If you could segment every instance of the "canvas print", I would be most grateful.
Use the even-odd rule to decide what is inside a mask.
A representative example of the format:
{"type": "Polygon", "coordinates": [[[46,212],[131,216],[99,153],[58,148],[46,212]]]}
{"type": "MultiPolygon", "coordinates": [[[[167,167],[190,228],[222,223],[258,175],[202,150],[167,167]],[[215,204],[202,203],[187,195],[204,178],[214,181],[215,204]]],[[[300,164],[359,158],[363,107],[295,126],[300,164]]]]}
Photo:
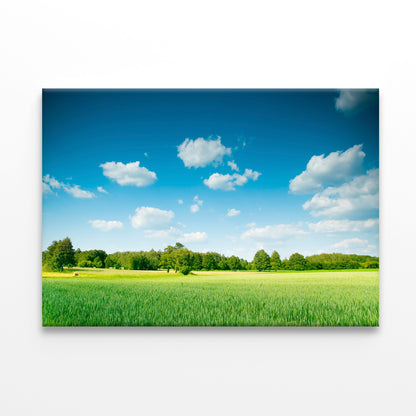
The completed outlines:
{"type": "Polygon", "coordinates": [[[42,95],[42,202],[42,322],[46,327],[75,326],[379,326],[379,91],[375,89],[309,89],[305,90],[269,89],[158,89],[106,90],[44,89],[42,95]]]}

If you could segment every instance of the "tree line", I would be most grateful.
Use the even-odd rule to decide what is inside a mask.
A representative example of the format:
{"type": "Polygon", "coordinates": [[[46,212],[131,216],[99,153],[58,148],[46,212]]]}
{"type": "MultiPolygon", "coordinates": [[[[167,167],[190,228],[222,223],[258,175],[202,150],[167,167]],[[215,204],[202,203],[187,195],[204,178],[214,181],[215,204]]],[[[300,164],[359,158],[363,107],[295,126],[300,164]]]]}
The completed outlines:
{"type": "Polygon", "coordinates": [[[366,255],[343,254],[337,253],[316,255],[305,257],[298,253],[294,253],[287,259],[281,259],[278,251],[274,251],[270,257],[265,250],[258,250],[251,262],[233,255],[228,257],[215,252],[200,253],[191,251],[178,241],[174,246],[169,245],[164,250],[136,251],[119,252],[108,254],[103,250],[86,250],[74,249],[71,241],[68,237],[62,240],[53,242],[42,254],[42,265],[44,270],[61,271],[66,267],[85,267],[136,270],[174,270],[183,274],[188,274],[192,271],[207,270],[207,271],[224,270],[236,271],[243,270],[273,271],[284,270],[335,270],[346,269],[379,268],[379,258],[366,255]]]}

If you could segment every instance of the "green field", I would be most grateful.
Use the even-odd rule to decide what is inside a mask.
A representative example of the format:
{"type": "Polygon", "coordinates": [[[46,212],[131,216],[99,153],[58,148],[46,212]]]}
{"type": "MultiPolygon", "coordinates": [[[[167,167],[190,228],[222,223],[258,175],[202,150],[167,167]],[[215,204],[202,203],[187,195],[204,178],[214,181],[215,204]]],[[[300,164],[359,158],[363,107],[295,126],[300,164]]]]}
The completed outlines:
{"type": "Polygon", "coordinates": [[[78,270],[79,276],[74,277],[72,273],[43,273],[43,326],[378,326],[379,306],[379,271],[272,272],[199,272],[186,276],[163,272],[98,270],[78,270]]]}

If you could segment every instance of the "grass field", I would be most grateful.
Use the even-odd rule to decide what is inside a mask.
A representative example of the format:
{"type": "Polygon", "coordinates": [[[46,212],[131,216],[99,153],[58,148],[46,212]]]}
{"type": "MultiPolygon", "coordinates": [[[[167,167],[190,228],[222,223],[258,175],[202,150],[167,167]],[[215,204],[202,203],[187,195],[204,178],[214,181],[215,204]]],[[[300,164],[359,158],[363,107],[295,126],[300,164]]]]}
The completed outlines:
{"type": "Polygon", "coordinates": [[[186,276],[163,272],[98,270],[79,270],[79,277],[73,277],[73,273],[43,273],[43,326],[378,326],[379,306],[379,271],[283,272],[274,273],[240,272],[200,272],[186,276]]]}

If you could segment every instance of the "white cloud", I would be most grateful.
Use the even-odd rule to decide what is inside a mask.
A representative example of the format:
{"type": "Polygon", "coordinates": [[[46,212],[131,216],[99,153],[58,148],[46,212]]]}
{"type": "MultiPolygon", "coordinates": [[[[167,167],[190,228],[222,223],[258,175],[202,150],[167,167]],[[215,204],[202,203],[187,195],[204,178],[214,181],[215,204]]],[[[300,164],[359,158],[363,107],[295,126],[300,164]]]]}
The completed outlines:
{"type": "Polygon", "coordinates": [[[329,187],[322,191],[316,194],[309,200],[303,204],[303,209],[310,211],[311,215],[318,217],[322,216],[330,218],[347,218],[367,216],[378,213],[379,201],[379,169],[371,169],[364,175],[359,176],[348,182],[338,187],[329,187]]]}
{"type": "Polygon", "coordinates": [[[368,245],[368,240],[364,240],[357,238],[353,238],[349,239],[346,239],[333,245],[332,247],[338,249],[349,249],[354,248],[367,247],[368,245]]]}
{"type": "Polygon", "coordinates": [[[204,180],[203,183],[211,189],[215,190],[219,190],[228,191],[235,190],[234,183],[234,175],[227,174],[225,175],[217,173],[213,173],[209,178],[204,180]]]}
{"type": "Polygon", "coordinates": [[[99,186],[97,188],[98,192],[106,194],[108,194],[108,193],[103,187],[99,186]]]}
{"type": "Polygon", "coordinates": [[[191,205],[190,209],[191,213],[195,213],[199,211],[200,210],[200,206],[198,204],[194,204],[192,205],[191,205]]]}
{"type": "Polygon", "coordinates": [[[64,189],[64,191],[76,198],[80,198],[89,199],[95,197],[95,193],[81,189],[79,185],[75,185],[71,186],[62,182],[60,182],[53,177],[48,174],[43,177],[42,190],[43,194],[48,194],[53,193],[51,189],[64,189]]]}
{"type": "Polygon", "coordinates": [[[131,217],[131,223],[134,228],[151,229],[162,229],[168,225],[174,217],[173,211],[162,210],[158,208],[150,207],[141,207],[136,209],[135,215],[131,217]]]}
{"type": "Polygon", "coordinates": [[[109,231],[113,229],[121,229],[123,226],[122,222],[118,221],[112,221],[100,220],[96,219],[98,220],[90,220],[89,223],[91,223],[92,227],[98,229],[102,231],[109,231]]]}
{"type": "Polygon", "coordinates": [[[203,181],[205,185],[214,190],[232,191],[235,190],[235,186],[242,186],[247,183],[249,179],[256,181],[261,174],[261,173],[254,171],[250,169],[246,169],[243,175],[236,173],[232,175],[228,174],[223,175],[223,174],[216,173],[212,174],[209,178],[203,181]]]}
{"type": "Polygon", "coordinates": [[[68,185],[64,185],[64,191],[76,198],[86,199],[90,199],[96,196],[95,195],[95,194],[89,191],[83,190],[81,189],[79,185],[70,186],[68,185]]]}
{"type": "Polygon", "coordinates": [[[58,181],[53,177],[52,177],[48,174],[43,177],[43,182],[49,185],[49,187],[55,189],[59,189],[63,187],[64,185],[64,184],[58,181]]]}
{"type": "Polygon", "coordinates": [[[179,199],[178,202],[179,205],[183,205],[184,201],[181,199],[179,199]]]}
{"type": "Polygon", "coordinates": [[[245,227],[252,228],[256,226],[256,223],[255,222],[252,222],[245,225],[247,226],[245,227]]]}
{"type": "Polygon", "coordinates": [[[335,106],[336,110],[346,113],[349,113],[361,110],[362,109],[378,102],[378,90],[349,89],[340,90],[340,95],[335,100],[335,106]]]}
{"type": "Polygon", "coordinates": [[[325,233],[348,232],[364,232],[368,231],[377,230],[379,225],[379,220],[375,218],[376,219],[361,220],[346,220],[348,219],[340,220],[323,220],[316,223],[309,223],[308,226],[310,230],[319,233],[325,233]]]}
{"type": "Polygon", "coordinates": [[[217,164],[222,163],[223,157],[227,155],[231,155],[231,149],[221,144],[221,139],[219,136],[216,140],[200,138],[194,140],[186,139],[182,144],[178,146],[178,157],[183,161],[185,166],[189,168],[194,167],[194,168],[203,167],[212,164],[217,164]]]}
{"type": "Polygon", "coordinates": [[[234,161],[228,161],[227,164],[231,169],[231,170],[236,171],[237,171],[238,173],[239,169],[237,165],[234,161]]]}
{"type": "Polygon", "coordinates": [[[189,243],[193,242],[194,243],[198,242],[202,242],[206,241],[208,237],[206,232],[192,232],[190,233],[184,233],[182,238],[181,236],[181,241],[185,243],[189,243]]]}
{"type": "Polygon", "coordinates": [[[145,157],[148,157],[148,153],[146,151],[144,154],[145,157]]]}
{"type": "Polygon", "coordinates": [[[248,182],[248,178],[243,174],[243,175],[238,174],[234,174],[233,176],[234,180],[234,184],[238,186],[242,186],[246,184],[248,182]]]}
{"type": "Polygon", "coordinates": [[[149,186],[154,183],[157,179],[156,173],[151,171],[144,167],[140,167],[140,161],[125,164],[121,162],[107,162],[99,166],[103,168],[103,175],[115,181],[120,185],[133,185],[139,187],[149,186]]]}
{"type": "Polygon", "coordinates": [[[195,203],[196,204],[191,205],[190,210],[193,213],[195,213],[199,211],[201,206],[203,205],[203,201],[199,199],[198,195],[196,195],[193,199],[195,203]]]}
{"type": "Polygon", "coordinates": [[[306,232],[300,228],[296,226],[289,224],[279,224],[277,225],[268,225],[260,228],[252,227],[241,235],[241,238],[245,240],[253,240],[257,241],[272,240],[285,240],[289,238],[306,234],[306,232]]]}
{"type": "Polygon", "coordinates": [[[258,177],[262,174],[260,172],[254,171],[250,169],[245,169],[245,171],[243,175],[244,176],[249,179],[252,179],[253,181],[257,181],[258,177]]]}
{"type": "Polygon", "coordinates": [[[45,194],[51,194],[53,193],[51,188],[47,183],[43,182],[42,183],[42,193],[45,194]]]}
{"type": "Polygon", "coordinates": [[[241,212],[242,211],[232,208],[230,209],[228,209],[227,216],[231,217],[238,216],[241,212]]]}
{"type": "Polygon", "coordinates": [[[325,158],[323,154],[318,156],[312,156],[307,165],[306,170],[290,181],[290,191],[294,193],[304,194],[317,192],[327,185],[338,185],[363,172],[362,166],[365,154],[362,150],[362,144],[351,147],[343,152],[340,151],[332,152],[325,158]]]}
{"type": "Polygon", "coordinates": [[[197,205],[198,204],[200,206],[204,205],[203,204],[203,200],[200,200],[197,194],[193,199],[197,205]]]}
{"type": "Polygon", "coordinates": [[[145,230],[145,237],[149,238],[153,238],[172,241],[179,241],[182,243],[195,243],[202,242],[206,241],[208,237],[206,232],[197,232],[183,233],[181,230],[174,227],[170,227],[170,228],[162,230],[145,230]]]}

